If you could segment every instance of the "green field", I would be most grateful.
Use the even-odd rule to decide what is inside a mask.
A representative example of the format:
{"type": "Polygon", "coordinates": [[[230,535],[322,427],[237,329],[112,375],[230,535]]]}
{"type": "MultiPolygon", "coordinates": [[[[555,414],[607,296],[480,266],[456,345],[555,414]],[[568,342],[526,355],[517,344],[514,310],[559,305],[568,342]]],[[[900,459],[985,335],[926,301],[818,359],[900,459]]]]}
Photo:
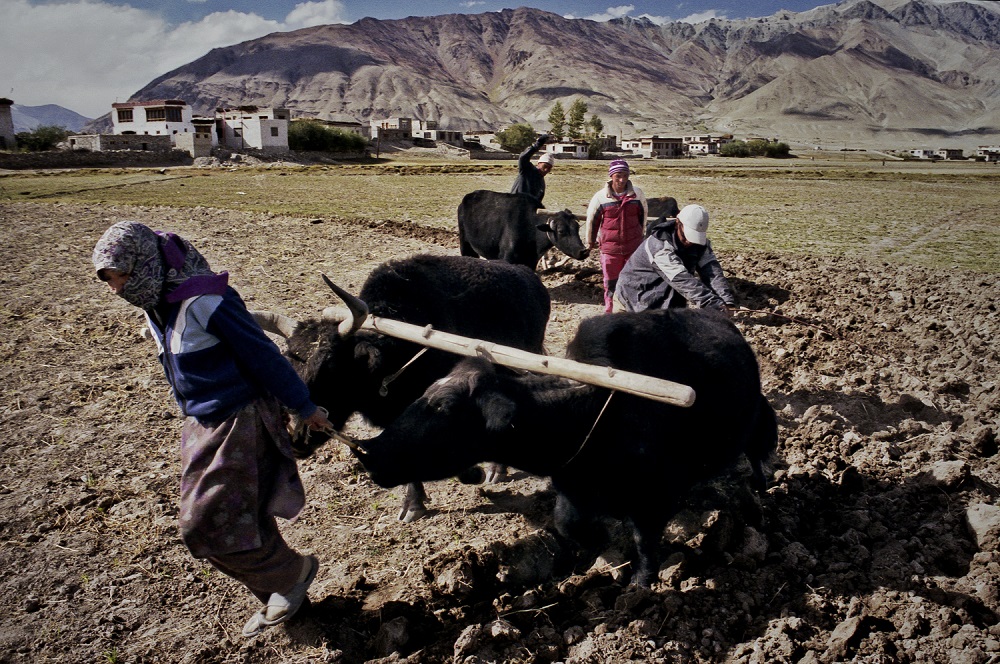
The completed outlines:
{"type": "MultiPolygon", "coordinates": [[[[857,256],[875,260],[996,273],[1000,264],[1000,166],[973,162],[931,164],[809,157],[786,160],[753,160],[701,159],[672,162],[634,162],[633,179],[649,196],[674,196],[681,205],[696,201],[711,211],[713,244],[720,250],[750,250],[800,254],[857,256]]],[[[508,190],[515,173],[515,163],[385,161],[379,163],[336,166],[280,166],[227,168],[99,169],[36,172],[0,171],[0,201],[189,207],[201,206],[319,218],[402,220],[436,228],[455,228],[455,211],[464,193],[477,189],[508,190]]],[[[606,162],[560,162],[547,181],[546,206],[584,214],[588,200],[605,179],[606,162]]]]}

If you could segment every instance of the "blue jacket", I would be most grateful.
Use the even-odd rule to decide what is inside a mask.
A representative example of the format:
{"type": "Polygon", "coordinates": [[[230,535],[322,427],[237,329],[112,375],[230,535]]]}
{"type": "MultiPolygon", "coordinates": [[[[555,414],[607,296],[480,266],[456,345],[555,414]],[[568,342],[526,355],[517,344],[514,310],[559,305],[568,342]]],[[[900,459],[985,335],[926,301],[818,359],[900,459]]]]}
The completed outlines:
{"type": "Polygon", "coordinates": [[[618,279],[616,296],[626,307],[628,311],[682,307],[688,303],[699,308],[722,308],[736,305],[735,296],[712,249],[710,240],[703,246],[682,247],[676,235],[676,218],[652,226],[650,234],[629,258],[618,279]]]}
{"type": "Polygon", "coordinates": [[[202,294],[164,305],[159,311],[164,321],[162,326],[147,311],[147,322],[158,347],[160,360],[175,398],[183,413],[204,422],[220,422],[259,397],[272,393],[284,406],[306,418],[316,410],[307,387],[277,347],[260,328],[235,290],[227,286],[223,294],[202,294]]]}

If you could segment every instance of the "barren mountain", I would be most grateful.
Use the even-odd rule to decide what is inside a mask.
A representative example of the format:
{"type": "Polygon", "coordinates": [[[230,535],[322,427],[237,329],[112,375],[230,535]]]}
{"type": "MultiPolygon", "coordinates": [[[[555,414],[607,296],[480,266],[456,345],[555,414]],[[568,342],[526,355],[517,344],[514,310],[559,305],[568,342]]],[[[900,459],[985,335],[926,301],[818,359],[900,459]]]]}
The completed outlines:
{"type": "Polygon", "coordinates": [[[547,114],[556,100],[566,107],[580,97],[601,117],[608,132],[628,137],[641,133],[673,134],[706,131],[778,137],[793,144],[840,143],[871,147],[971,147],[1000,141],[1000,9],[973,2],[936,3],[931,0],[849,0],[799,13],[783,12],[764,18],[656,25],[647,19],[617,19],[606,23],[567,18],[528,7],[485,14],[458,14],[387,21],[364,19],[350,25],[328,25],[272,35],[220,49],[150,82],[133,99],[180,98],[207,113],[220,104],[282,106],[307,116],[349,115],[363,121],[380,116],[405,116],[439,121],[444,128],[485,129],[524,120],[541,130],[548,130],[547,114]]]}

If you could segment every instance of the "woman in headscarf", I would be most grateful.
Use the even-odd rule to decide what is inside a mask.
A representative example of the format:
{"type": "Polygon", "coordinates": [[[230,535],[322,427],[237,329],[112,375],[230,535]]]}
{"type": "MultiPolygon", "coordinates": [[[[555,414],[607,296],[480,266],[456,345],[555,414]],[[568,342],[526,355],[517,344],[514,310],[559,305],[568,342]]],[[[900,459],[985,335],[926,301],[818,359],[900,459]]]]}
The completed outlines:
{"type": "Polygon", "coordinates": [[[144,311],[168,382],[184,416],[181,446],[181,490],[179,522],[182,539],[194,557],[207,559],[218,570],[242,583],[265,605],[244,625],[243,634],[248,637],[291,618],[304,602],[319,565],[315,557],[300,554],[289,547],[279,532],[275,517],[294,519],[304,505],[304,492],[293,457],[281,405],[295,413],[313,430],[331,426],[323,413],[311,402],[308,388],[250,314],[238,293],[228,285],[228,273],[214,273],[205,258],[186,240],[171,233],[159,233],[138,222],[124,221],[110,227],[96,245],[92,259],[98,276],[117,295],[144,311]]]}
{"type": "Polygon", "coordinates": [[[624,159],[610,161],[609,170],[609,179],[606,185],[593,196],[588,207],[586,226],[590,249],[599,248],[603,276],[605,312],[612,312],[612,302],[619,274],[631,255],[643,240],[645,219],[648,215],[647,201],[641,189],[633,185],[630,179],[630,167],[624,159]]]}

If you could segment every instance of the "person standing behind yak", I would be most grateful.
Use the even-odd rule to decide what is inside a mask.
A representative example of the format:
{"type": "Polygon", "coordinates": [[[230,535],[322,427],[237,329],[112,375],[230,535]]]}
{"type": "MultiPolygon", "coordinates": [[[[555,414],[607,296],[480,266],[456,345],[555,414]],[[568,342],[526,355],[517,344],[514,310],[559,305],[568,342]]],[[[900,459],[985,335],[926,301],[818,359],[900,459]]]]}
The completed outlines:
{"type": "Polygon", "coordinates": [[[648,211],[647,202],[643,192],[630,181],[630,169],[626,160],[611,160],[609,167],[609,182],[593,196],[588,207],[586,223],[589,248],[600,248],[600,260],[603,276],[605,312],[611,312],[613,298],[619,274],[632,253],[642,242],[644,235],[644,226],[648,211]]]}
{"type": "Polygon", "coordinates": [[[620,274],[614,298],[614,311],[638,311],[688,306],[717,309],[729,315],[735,306],[736,298],[707,237],[709,215],[703,206],[697,205],[686,205],[675,218],[661,218],[650,230],[650,234],[629,259],[620,274]]]}
{"type": "Polygon", "coordinates": [[[214,274],[205,258],[187,241],[172,233],[158,233],[138,222],[124,221],[109,227],[97,244],[91,257],[99,279],[107,283],[112,292],[144,311],[173,395],[186,417],[182,430],[179,526],[182,539],[194,557],[207,559],[215,568],[246,586],[265,605],[248,620],[242,632],[247,638],[292,617],[302,605],[318,569],[318,559],[291,550],[279,532],[275,517],[295,518],[304,505],[304,495],[279,402],[303,418],[303,422],[314,430],[331,426],[326,416],[311,402],[308,389],[273,342],[262,331],[235,290],[228,286],[228,273],[214,274]]]}
{"type": "Polygon", "coordinates": [[[544,178],[552,169],[554,162],[553,154],[545,153],[538,159],[537,166],[531,163],[534,155],[548,140],[549,135],[543,134],[537,137],[535,142],[521,153],[518,160],[518,174],[511,189],[511,193],[525,193],[537,200],[537,208],[544,208],[543,201],[545,190],[544,178]]]}

